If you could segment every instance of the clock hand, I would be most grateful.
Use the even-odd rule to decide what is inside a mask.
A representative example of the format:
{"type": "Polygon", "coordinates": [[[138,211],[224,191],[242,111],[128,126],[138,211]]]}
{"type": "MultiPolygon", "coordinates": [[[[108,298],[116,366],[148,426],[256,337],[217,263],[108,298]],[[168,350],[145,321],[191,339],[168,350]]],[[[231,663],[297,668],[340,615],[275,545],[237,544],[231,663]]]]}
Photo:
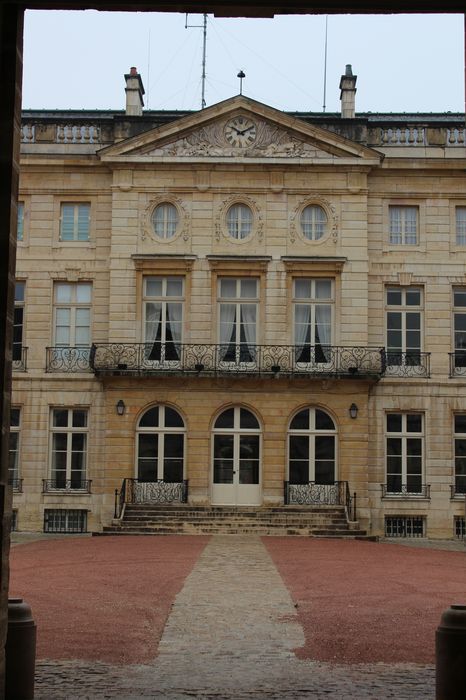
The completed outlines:
{"type": "Polygon", "coordinates": [[[240,135],[244,135],[249,131],[255,127],[253,126],[251,126],[245,129],[237,133],[240,135]]]}

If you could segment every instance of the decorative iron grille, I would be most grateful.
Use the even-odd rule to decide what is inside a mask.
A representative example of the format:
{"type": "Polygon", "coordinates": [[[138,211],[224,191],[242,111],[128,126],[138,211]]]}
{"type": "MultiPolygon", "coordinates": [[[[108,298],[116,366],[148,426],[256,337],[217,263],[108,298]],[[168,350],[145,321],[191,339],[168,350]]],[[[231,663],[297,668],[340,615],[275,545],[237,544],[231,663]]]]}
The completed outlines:
{"type": "Polygon", "coordinates": [[[403,537],[425,537],[425,516],[385,516],[385,536],[390,538],[403,537]]]}
{"type": "Polygon", "coordinates": [[[13,348],[13,352],[12,367],[13,371],[21,372],[25,372],[27,369],[27,352],[28,348],[23,346],[18,349],[13,348]],[[16,356],[16,352],[20,356],[18,357],[16,356]]]}
{"type": "Polygon", "coordinates": [[[426,484],[421,486],[417,489],[410,487],[406,485],[402,485],[400,490],[395,491],[389,490],[386,484],[381,484],[382,494],[382,498],[395,498],[397,497],[416,498],[430,499],[430,485],[426,484]]]}
{"type": "Polygon", "coordinates": [[[91,347],[48,347],[46,350],[46,372],[77,373],[91,371],[90,360],[91,347]]]}
{"type": "Polygon", "coordinates": [[[57,491],[64,492],[81,492],[90,493],[92,480],[78,479],[73,479],[69,480],[58,477],[50,480],[43,480],[43,493],[48,493],[57,491]]]}
{"type": "Polygon", "coordinates": [[[422,377],[426,378],[430,377],[430,353],[424,352],[386,352],[386,369],[385,376],[408,377],[422,377]]]}
{"type": "Polygon", "coordinates": [[[21,478],[13,477],[9,477],[8,480],[8,485],[12,487],[13,491],[14,492],[18,493],[22,493],[23,491],[23,479],[21,478]]]}
{"type": "Polygon", "coordinates": [[[459,516],[455,516],[454,521],[454,533],[456,538],[463,539],[466,537],[466,521],[465,517],[459,516]]]}
{"type": "Polygon", "coordinates": [[[11,531],[14,532],[18,530],[18,513],[17,509],[13,509],[15,510],[12,510],[11,521],[11,531]]]}
{"type": "Polygon", "coordinates": [[[75,534],[87,532],[87,511],[80,509],[46,509],[44,512],[44,532],[51,533],[73,533],[75,534]]]}

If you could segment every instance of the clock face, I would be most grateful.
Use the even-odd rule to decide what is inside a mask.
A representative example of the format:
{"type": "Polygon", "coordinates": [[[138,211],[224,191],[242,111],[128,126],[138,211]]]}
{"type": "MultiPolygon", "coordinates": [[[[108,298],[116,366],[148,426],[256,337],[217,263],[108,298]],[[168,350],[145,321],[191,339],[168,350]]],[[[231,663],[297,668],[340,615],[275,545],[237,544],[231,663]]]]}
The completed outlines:
{"type": "Polygon", "coordinates": [[[242,116],[237,116],[228,121],[225,127],[224,132],[225,138],[230,145],[235,147],[242,148],[249,146],[255,141],[257,133],[256,124],[249,118],[242,116]]]}

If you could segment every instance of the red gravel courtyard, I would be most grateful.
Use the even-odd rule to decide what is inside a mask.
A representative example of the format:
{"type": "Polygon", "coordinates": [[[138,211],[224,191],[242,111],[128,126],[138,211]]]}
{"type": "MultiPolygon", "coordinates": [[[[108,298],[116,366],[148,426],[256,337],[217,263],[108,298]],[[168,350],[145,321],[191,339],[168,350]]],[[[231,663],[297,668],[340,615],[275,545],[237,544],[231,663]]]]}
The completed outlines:
{"type": "MultiPolygon", "coordinates": [[[[398,545],[351,541],[263,537],[263,542],[297,606],[298,619],[305,632],[305,646],[295,651],[299,657],[337,663],[406,662],[429,664],[434,661],[434,636],[443,610],[451,604],[466,602],[466,559],[464,553],[412,548],[398,545]]],[[[98,660],[121,664],[147,663],[157,655],[158,644],[173,602],[210,538],[191,536],[127,537],[77,538],[42,540],[14,547],[11,552],[10,596],[23,597],[31,606],[38,629],[38,658],[98,660]]]]}

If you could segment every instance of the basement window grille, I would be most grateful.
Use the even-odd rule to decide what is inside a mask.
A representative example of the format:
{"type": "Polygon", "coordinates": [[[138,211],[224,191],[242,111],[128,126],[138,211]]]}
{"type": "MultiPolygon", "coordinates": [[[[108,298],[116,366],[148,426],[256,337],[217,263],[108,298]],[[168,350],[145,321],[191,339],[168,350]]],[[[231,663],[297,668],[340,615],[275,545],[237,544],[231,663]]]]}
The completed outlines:
{"type": "Polygon", "coordinates": [[[387,516],[385,519],[385,536],[394,538],[397,537],[425,537],[425,517],[421,516],[387,516]]]}
{"type": "Polygon", "coordinates": [[[456,538],[460,539],[464,539],[466,535],[466,521],[465,517],[457,516],[454,519],[454,531],[456,538]]]}
{"type": "Polygon", "coordinates": [[[46,509],[44,513],[44,532],[53,533],[83,533],[87,531],[87,511],[79,509],[46,509]]]}

